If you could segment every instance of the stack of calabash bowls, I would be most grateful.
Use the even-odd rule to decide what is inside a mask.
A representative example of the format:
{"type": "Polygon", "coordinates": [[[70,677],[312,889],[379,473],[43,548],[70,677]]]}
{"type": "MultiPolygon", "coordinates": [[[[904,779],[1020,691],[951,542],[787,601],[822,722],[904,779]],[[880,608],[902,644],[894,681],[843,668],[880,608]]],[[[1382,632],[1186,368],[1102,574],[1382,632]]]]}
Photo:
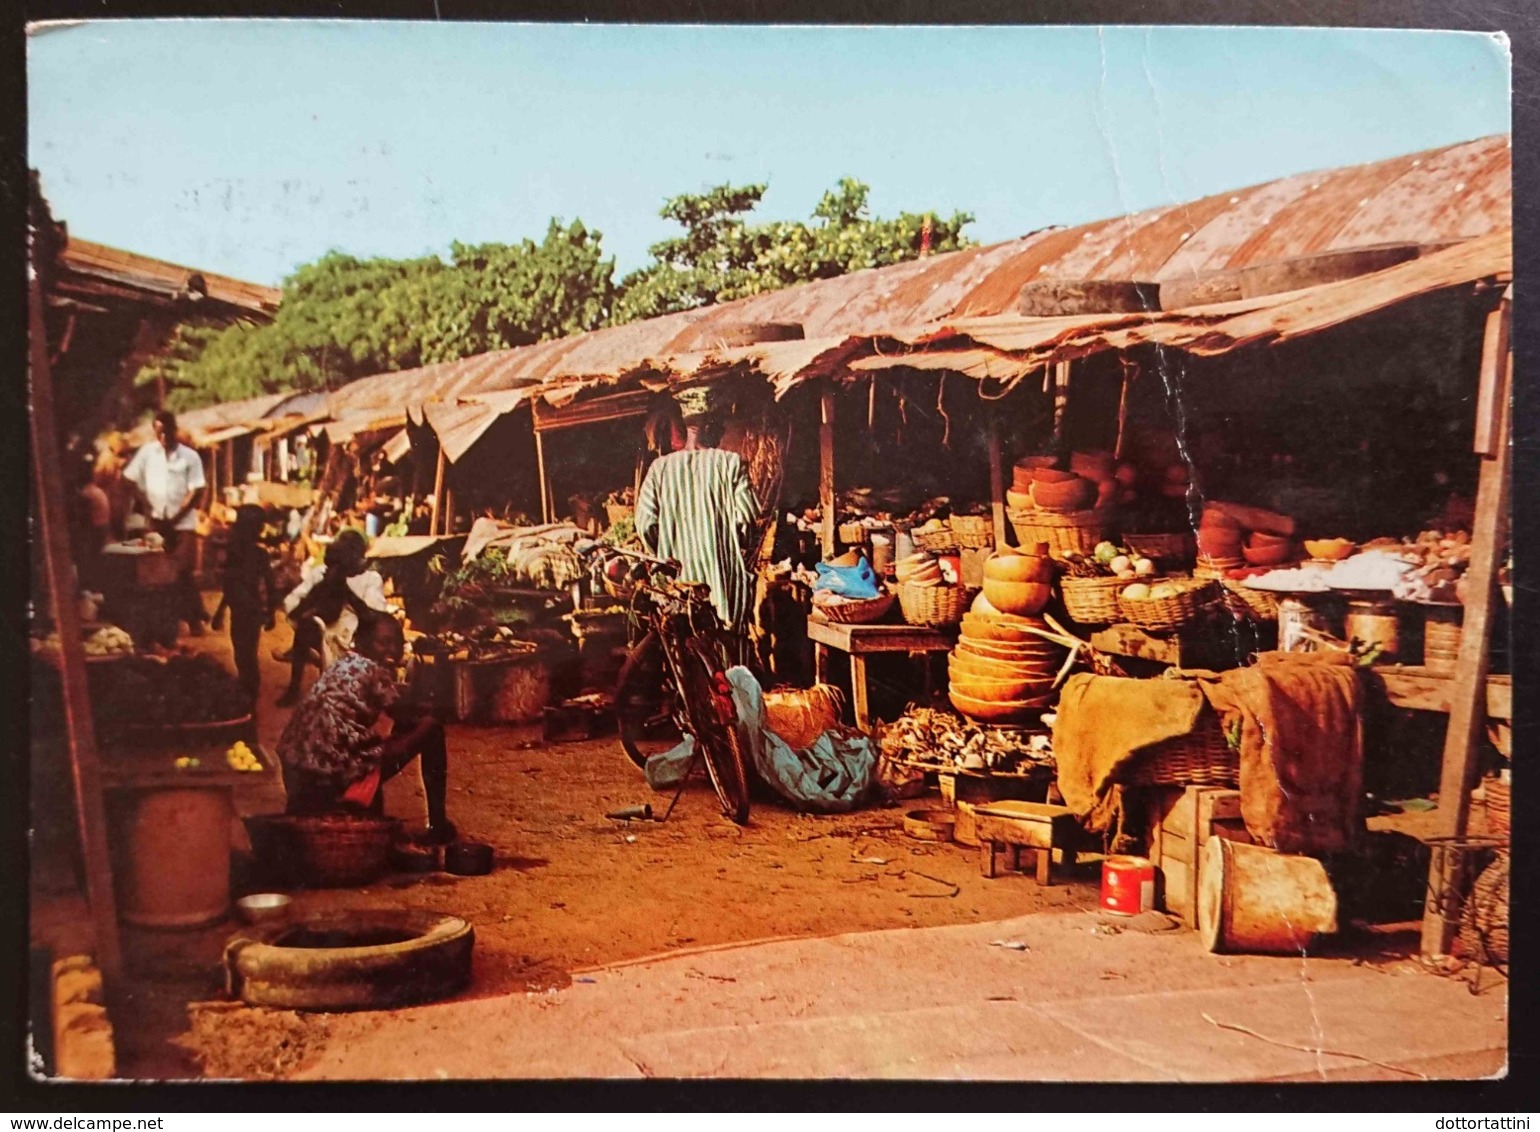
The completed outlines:
{"type": "Polygon", "coordinates": [[[984,589],[962,621],[958,644],[949,657],[949,692],[952,705],[965,716],[979,722],[1014,726],[1026,723],[1051,701],[1053,683],[1066,656],[1066,649],[1031,632],[1048,629],[1038,614],[1050,598],[1053,567],[1044,547],[1035,547],[1041,554],[1006,553],[993,556],[984,564],[984,589]]]}

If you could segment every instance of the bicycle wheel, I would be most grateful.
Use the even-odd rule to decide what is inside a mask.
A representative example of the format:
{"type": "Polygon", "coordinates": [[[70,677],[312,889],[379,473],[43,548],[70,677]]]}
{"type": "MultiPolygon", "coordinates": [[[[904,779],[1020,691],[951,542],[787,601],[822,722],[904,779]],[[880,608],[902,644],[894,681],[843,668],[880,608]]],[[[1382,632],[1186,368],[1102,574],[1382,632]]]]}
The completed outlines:
{"type": "Polygon", "coordinates": [[[695,727],[696,739],[700,745],[712,784],[725,816],[739,825],[747,823],[750,807],[749,765],[746,740],[736,717],[736,707],[730,702],[719,707],[721,693],[715,684],[722,670],[711,663],[703,653],[692,649],[684,663],[684,687],[680,689],[695,727]],[[724,712],[731,714],[731,722],[723,718],[724,712]]]}
{"type": "Polygon", "coordinates": [[[644,768],[648,757],[677,745],[680,737],[669,709],[669,698],[664,689],[665,665],[661,641],[655,633],[649,631],[628,654],[619,674],[614,699],[620,740],[626,755],[639,768],[644,768]]]}

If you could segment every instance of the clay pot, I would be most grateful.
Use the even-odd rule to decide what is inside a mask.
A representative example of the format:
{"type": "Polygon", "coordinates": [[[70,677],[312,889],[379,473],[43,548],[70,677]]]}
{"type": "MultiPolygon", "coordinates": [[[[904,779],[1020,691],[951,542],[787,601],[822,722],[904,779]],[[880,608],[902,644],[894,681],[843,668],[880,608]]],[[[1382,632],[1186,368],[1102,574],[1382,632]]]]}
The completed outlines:
{"type": "Polygon", "coordinates": [[[1098,481],[1113,478],[1117,467],[1116,459],[1111,452],[1097,451],[1099,452],[1073,452],[1070,459],[1070,470],[1086,478],[1098,481]]]}
{"type": "Polygon", "coordinates": [[[1122,490],[1117,480],[1109,479],[1099,482],[1096,498],[1094,502],[1094,507],[1099,508],[1106,506],[1118,499],[1122,490]]]}
{"type": "Polygon", "coordinates": [[[987,703],[1013,703],[1027,700],[1049,693],[1052,680],[1051,676],[1045,679],[1033,679],[1017,681],[989,681],[957,677],[950,681],[950,690],[956,694],[987,703]]]}
{"type": "Polygon", "coordinates": [[[980,680],[1028,680],[1053,679],[1064,661],[1060,656],[1031,662],[997,661],[967,653],[953,653],[949,660],[948,669],[954,679],[959,677],[980,680]]]}
{"type": "Polygon", "coordinates": [[[992,606],[1003,613],[1019,615],[1037,614],[1046,606],[1051,597],[1052,586],[1045,582],[1010,582],[991,579],[986,576],[982,590],[992,606]]]}
{"type": "Polygon", "coordinates": [[[1034,582],[1051,583],[1054,577],[1054,568],[1051,560],[1045,553],[1041,555],[1005,551],[996,553],[986,560],[983,566],[983,573],[986,580],[1021,583],[1034,582]]]}
{"type": "Polygon", "coordinates": [[[1079,477],[1074,477],[1069,481],[1055,482],[1035,481],[1030,492],[1033,501],[1039,508],[1056,511],[1073,511],[1085,509],[1096,499],[1097,487],[1092,481],[1079,477]]]}
{"type": "Polygon", "coordinates": [[[1196,536],[1199,553],[1206,557],[1218,559],[1236,559],[1241,557],[1242,539],[1238,530],[1206,526],[1199,526],[1196,536]]]}
{"type": "Polygon", "coordinates": [[[1066,483],[1073,482],[1081,478],[1078,473],[1047,468],[1037,468],[1032,471],[1032,480],[1033,484],[1042,483],[1066,483]]]}
{"type": "Polygon", "coordinates": [[[1030,471],[1017,469],[1014,473],[1012,479],[1011,490],[1024,495],[1030,491],[1032,480],[1030,471]]]}
{"type": "Polygon", "coordinates": [[[1281,565],[1292,560],[1296,557],[1292,547],[1287,541],[1281,544],[1261,546],[1246,546],[1242,548],[1242,554],[1247,564],[1257,567],[1268,567],[1281,565]]]}
{"type": "Polygon", "coordinates": [[[1030,494],[1030,483],[1026,488],[1019,485],[1016,489],[1009,489],[1005,492],[1007,505],[1012,509],[1018,511],[1030,511],[1035,509],[1035,505],[1030,494]]]}
{"type": "Polygon", "coordinates": [[[1270,534],[1260,531],[1252,532],[1247,541],[1248,545],[1257,548],[1263,548],[1275,546],[1289,546],[1293,540],[1289,537],[1270,534]]]}
{"type": "Polygon", "coordinates": [[[1327,540],[1304,540],[1304,547],[1307,554],[1313,559],[1320,561],[1338,561],[1351,556],[1355,549],[1355,545],[1351,540],[1336,538],[1327,540]]]}
{"type": "Polygon", "coordinates": [[[1031,455],[1018,458],[1013,465],[1013,470],[1030,472],[1036,469],[1052,469],[1057,462],[1057,458],[1051,455],[1031,455]]]}
{"type": "Polygon", "coordinates": [[[1045,708],[1053,698],[1050,693],[1027,700],[1006,702],[991,702],[977,699],[949,689],[949,698],[956,709],[964,715],[979,722],[994,723],[1009,723],[1022,722],[1033,712],[1045,708]]]}

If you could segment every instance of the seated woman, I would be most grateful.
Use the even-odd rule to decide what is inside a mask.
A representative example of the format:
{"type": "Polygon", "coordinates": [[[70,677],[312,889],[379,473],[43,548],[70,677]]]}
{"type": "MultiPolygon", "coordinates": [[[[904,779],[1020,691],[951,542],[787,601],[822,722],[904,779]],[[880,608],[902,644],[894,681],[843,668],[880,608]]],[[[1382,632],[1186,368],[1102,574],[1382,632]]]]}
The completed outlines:
{"type": "Polygon", "coordinates": [[[443,725],[402,700],[395,674],[404,653],[402,626],[390,615],[367,610],[362,616],[353,651],[336,662],[313,685],[287,723],[276,749],[282,768],[289,814],[338,812],[352,808],[383,813],[383,784],[417,758],[426,798],[428,827],[422,840],[437,845],[455,840],[456,830],[446,817],[447,755],[443,725]],[[382,737],[374,730],[386,715],[395,722],[390,736],[382,737]]]}
{"type": "Polygon", "coordinates": [[[367,543],[363,535],[349,527],[341,531],[326,552],[324,568],[288,596],[284,603],[294,629],[293,643],[288,654],[280,657],[291,664],[291,678],[287,689],[278,702],[279,707],[293,706],[299,700],[305,665],[320,653],[322,630],[316,619],[326,626],[336,626],[344,643],[350,643],[359,618],[368,610],[385,611],[383,581],[377,572],[367,569],[366,557],[367,543]]]}

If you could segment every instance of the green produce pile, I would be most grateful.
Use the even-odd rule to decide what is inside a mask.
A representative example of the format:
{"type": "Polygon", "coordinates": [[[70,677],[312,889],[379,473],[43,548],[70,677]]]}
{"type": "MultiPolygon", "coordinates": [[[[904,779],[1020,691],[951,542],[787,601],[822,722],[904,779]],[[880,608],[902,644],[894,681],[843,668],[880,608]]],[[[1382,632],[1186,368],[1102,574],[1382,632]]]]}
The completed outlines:
{"type": "Polygon", "coordinates": [[[251,713],[251,700],[233,675],[208,656],[174,656],[162,662],[149,658],[134,658],[92,670],[91,681],[98,729],[107,737],[125,727],[157,727],[198,723],[216,723],[243,717],[251,713]]]}

